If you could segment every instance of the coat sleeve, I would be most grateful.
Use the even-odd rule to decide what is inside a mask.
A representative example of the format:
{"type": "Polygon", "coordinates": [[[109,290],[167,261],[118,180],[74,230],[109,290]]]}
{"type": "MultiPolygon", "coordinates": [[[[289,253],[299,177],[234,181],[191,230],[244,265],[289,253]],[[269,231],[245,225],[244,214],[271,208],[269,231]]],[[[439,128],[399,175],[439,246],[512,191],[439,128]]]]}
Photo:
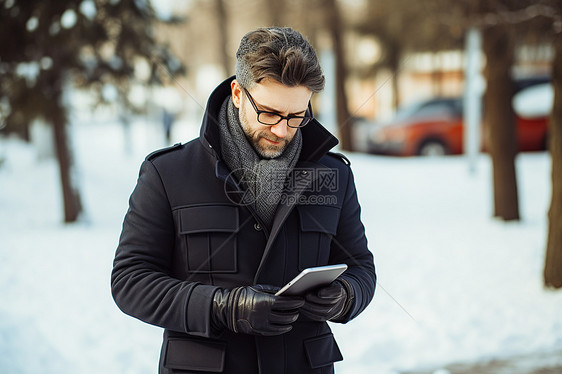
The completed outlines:
{"type": "Polygon", "coordinates": [[[358,201],[353,175],[348,167],[347,182],[341,184],[346,189],[336,235],[332,241],[330,263],[346,263],[349,267],[342,276],[353,290],[353,299],[347,313],[336,321],[345,323],[356,317],[368,306],[374,295],[377,280],[374,263],[374,256],[368,248],[364,225],[361,220],[361,208],[358,201]]]}
{"type": "Polygon", "coordinates": [[[131,195],[114,261],[111,282],[112,295],[117,305],[123,312],[150,324],[176,331],[184,332],[194,335],[207,336],[211,335],[210,318],[212,297],[216,287],[181,281],[170,276],[172,258],[175,242],[175,231],[171,208],[160,175],[151,161],[145,160],[142,165],[136,187],[131,195]]]}

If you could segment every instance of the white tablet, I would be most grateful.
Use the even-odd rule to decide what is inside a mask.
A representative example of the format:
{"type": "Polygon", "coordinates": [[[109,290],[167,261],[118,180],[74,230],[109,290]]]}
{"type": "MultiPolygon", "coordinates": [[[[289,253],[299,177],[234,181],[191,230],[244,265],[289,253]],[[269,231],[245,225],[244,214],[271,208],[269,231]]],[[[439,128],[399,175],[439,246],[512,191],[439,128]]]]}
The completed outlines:
{"type": "Polygon", "coordinates": [[[329,285],[332,282],[347,269],[347,264],[339,264],[337,265],[331,265],[318,267],[308,268],[304,270],[275,294],[277,296],[282,295],[302,295],[308,291],[318,287],[329,285]]]}

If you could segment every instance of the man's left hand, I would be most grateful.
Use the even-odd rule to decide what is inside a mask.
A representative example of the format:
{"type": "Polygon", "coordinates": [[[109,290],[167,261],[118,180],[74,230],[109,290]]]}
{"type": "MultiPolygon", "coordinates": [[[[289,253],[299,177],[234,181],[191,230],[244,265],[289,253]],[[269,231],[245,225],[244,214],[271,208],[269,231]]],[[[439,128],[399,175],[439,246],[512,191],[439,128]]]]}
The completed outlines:
{"type": "Polygon", "coordinates": [[[345,287],[340,281],[336,280],[328,286],[312,292],[305,295],[305,304],[300,310],[301,314],[314,321],[327,321],[341,317],[344,313],[348,296],[345,287]]]}

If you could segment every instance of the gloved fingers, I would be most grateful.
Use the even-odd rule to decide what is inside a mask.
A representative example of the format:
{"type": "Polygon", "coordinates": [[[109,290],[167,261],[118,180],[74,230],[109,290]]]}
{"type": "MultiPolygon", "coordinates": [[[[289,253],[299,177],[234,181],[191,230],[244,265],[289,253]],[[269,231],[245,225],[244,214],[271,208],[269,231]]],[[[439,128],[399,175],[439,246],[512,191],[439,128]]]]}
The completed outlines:
{"type": "Polygon", "coordinates": [[[321,297],[314,293],[310,293],[310,294],[304,296],[305,304],[312,304],[320,306],[327,306],[338,303],[342,298],[342,296],[321,297]]]}
{"type": "Polygon", "coordinates": [[[331,298],[338,297],[336,298],[342,297],[345,295],[345,291],[343,287],[339,282],[335,281],[328,286],[323,288],[322,288],[316,292],[317,295],[322,298],[331,298]]]}
{"type": "Polygon", "coordinates": [[[249,287],[259,292],[261,292],[269,294],[275,294],[280,288],[280,287],[264,284],[260,284],[249,287]]]}
{"type": "Polygon", "coordinates": [[[335,303],[342,299],[346,297],[346,293],[344,289],[340,283],[335,281],[328,286],[309,293],[304,296],[307,303],[312,303],[324,305],[331,304],[335,303]]]}
{"type": "Polygon", "coordinates": [[[336,303],[337,303],[341,296],[339,296],[321,297],[314,293],[310,293],[310,294],[305,295],[305,303],[307,304],[309,303],[323,305],[330,305],[336,303]]]}
{"type": "Polygon", "coordinates": [[[294,311],[296,312],[288,313],[282,313],[272,312],[269,317],[269,321],[271,324],[282,325],[289,325],[293,323],[297,320],[299,316],[299,311],[294,311]]]}
{"type": "Polygon", "coordinates": [[[303,316],[315,321],[324,321],[329,320],[339,313],[345,303],[346,293],[338,295],[332,291],[336,290],[338,294],[341,292],[333,287],[328,287],[328,291],[323,293],[325,295],[330,294],[329,297],[319,297],[319,291],[305,295],[305,305],[299,310],[303,316]]]}
{"type": "Polygon", "coordinates": [[[318,314],[325,314],[331,310],[336,306],[337,306],[337,303],[335,303],[324,305],[308,303],[306,303],[302,308],[301,306],[300,312],[306,312],[318,314]]]}
{"type": "Polygon", "coordinates": [[[317,321],[325,321],[330,319],[337,315],[341,310],[344,304],[340,303],[334,303],[334,304],[322,306],[311,304],[306,304],[300,309],[300,313],[304,316],[317,321]]]}
{"type": "Polygon", "coordinates": [[[305,304],[305,300],[303,298],[299,297],[280,296],[276,296],[274,303],[271,310],[285,311],[290,310],[296,310],[300,308],[305,304]]]}
{"type": "Polygon", "coordinates": [[[309,320],[323,322],[327,320],[325,316],[326,314],[323,312],[317,310],[313,311],[310,311],[306,309],[301,309],[300,314],[305,317],[309,319],[309,320]]]}

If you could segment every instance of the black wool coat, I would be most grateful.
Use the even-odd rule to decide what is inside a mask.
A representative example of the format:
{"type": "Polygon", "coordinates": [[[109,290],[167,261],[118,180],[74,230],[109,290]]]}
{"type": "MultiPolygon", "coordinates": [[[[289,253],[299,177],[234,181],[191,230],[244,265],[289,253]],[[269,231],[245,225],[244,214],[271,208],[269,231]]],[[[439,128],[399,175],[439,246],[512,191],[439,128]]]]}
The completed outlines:
{"type": "Polygon", "coordinates": [[[345,157],[328,152],[338,141],[315,120],[302,129],[303,146],[298,163],[289,177],[289,186],[277,211],[271,230],[263,226],[251,205],[245,204],[244,193],[221,157],[217,120],[221,104],[230,93],[230,78],[217,87],[209,99],[203,121],[200,137],[192,141],[152,153],[142,164],[137,184],[131,196],[114,262],[111,280],[112,293],[116,303],[122,311],[141,320],[165,328],[160,361],[160,373],[241,373],[246,374],[333,373],[333,363],[343,358],[327,323],[310,321],[301,316],[289,333],[271,337],[252,336],[228,331],[216,332],[211,329],[211,305],[215,289],[258,284],[268,284],[281,287],[306,267],[343,263],[349,266],[343,276],[353,288],[355,298],[349,311],[339,322],[347,322],[364,310],[374,295],[376,280],[373,256],[368,249],[351,169],[345,157]]]}

